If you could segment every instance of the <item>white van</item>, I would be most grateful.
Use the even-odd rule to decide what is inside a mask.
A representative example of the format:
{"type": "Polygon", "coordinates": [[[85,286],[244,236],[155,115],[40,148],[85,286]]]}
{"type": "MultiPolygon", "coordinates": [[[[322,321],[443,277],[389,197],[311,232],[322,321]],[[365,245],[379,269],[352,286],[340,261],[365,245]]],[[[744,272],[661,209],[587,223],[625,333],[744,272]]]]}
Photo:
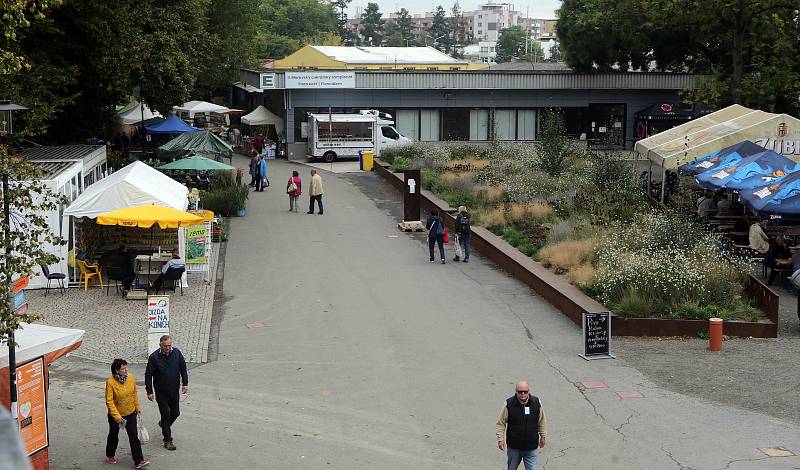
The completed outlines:
{"type": "Polygon", "coordinates": [[[316,160],[322,159],[327,162],[331,162],[341,158],[357,158],[360,151],[374,151],[376,157],[380,155],[382,149],[410,144],[414,142],[402,135],[393,127],[394,122],[391,115],[374,110],[363,110],[356,114],[341,114],[315,113],[309,114],[308,127],[308,158],[316,160]]]}

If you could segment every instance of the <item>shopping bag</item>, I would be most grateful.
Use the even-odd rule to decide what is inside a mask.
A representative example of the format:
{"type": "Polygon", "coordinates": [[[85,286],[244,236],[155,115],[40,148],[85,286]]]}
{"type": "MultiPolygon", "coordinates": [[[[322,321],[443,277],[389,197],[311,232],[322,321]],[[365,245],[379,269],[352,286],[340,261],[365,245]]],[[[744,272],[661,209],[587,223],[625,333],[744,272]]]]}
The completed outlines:
{"type": "Polygon", "coordinates": [[[449,242],[449,232],[446,226],[444,229],[443,238],[443,242],[446,244],[450,243],[449,242]]]}
{"type": "Polygon", "coordinates": [[[139,439],[141,444],[147,444],[150,439],[149,433],[144,425],[140,414],[137,420],[137,430],[139,439]]]}
{"type": "Polygon", "coordinates": [[[454,244],[455,256],[459,258],[463,255],[459,237],[457,233],[454,236],[454,244]]]}

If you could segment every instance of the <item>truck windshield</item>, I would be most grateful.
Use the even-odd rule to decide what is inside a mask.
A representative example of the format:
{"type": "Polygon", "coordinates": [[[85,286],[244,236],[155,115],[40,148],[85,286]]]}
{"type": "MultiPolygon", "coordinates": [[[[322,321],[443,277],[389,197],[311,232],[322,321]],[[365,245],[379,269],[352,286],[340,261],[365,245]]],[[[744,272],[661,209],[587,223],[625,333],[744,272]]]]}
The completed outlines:
{"type": "Polygon", "coordinates": [[[397,140],[399,137],[399,135],[395,129],[389,126],[382,126],[381,129],[382,135],[387,138],[394,140],[397,140]]]}

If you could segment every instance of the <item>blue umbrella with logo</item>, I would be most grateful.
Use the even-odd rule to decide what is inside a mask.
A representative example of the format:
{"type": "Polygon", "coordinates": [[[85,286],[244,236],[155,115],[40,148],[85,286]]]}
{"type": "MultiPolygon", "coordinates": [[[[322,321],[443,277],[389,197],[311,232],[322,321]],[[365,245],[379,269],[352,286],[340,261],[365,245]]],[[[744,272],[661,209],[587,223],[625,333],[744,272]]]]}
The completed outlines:
{"type": "Polygon", "coordinates": [[[679,169],[682,174],[689,175],[696,175],[716,168],[725,167],[742,159],[759,153],[764,152],[764,148],[750,141],[745,140],[695,160],[689,163],[682,165],[679,169]]]}
{"type": "Polygon", "coordinates": [[[800,171],[796,171],[788,175],[780,180],[768,185],[741,191],[740,196],[740,200],[748,207],[757,212],[791,215],[795,215],[800,214],[800,171]]]}
{"type": "Polygon", "coordinates": [[[765,151],[762,148],[762,152],[742,159],[725,167],[720,167],[703,172],[696,177],[697,184],[706,189],[715,189],[724,188],[730,190],[739,190],[764,186],[774,182],[784,177],[788,174],[800,170],[800,165],[788,158],[769,150],[765,151]]]}

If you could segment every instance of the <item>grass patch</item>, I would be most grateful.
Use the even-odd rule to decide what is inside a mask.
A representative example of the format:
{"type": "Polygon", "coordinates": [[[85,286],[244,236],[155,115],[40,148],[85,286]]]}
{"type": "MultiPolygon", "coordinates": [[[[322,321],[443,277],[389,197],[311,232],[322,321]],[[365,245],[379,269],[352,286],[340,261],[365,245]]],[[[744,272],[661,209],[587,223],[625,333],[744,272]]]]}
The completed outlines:
{"type": "Polygon", "coordinates": [[[595,240],[591,239],[585,239],[583,240],[568,240],[552,245],[547,246],[540,250],[539,257],[544,266],[552,269],[559,274],[565,273],[590,261],[593,255],[596,244],[595,240]]]}

